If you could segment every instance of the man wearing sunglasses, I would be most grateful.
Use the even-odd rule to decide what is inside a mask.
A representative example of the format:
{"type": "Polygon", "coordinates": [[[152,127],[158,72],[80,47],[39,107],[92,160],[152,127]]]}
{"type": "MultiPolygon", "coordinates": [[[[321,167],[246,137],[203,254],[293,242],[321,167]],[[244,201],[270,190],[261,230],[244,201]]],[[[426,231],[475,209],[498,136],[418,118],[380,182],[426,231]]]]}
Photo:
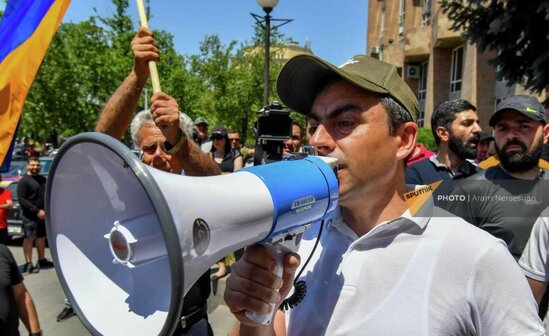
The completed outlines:
{"type": "Polygon", "coordinates": [[[240,141],[241,141],[239,132],[234,130],[229,130],[228,133],[228,135],[231,146],[232,149],[239,150],[241,149],[241,145],[240,141]]]}

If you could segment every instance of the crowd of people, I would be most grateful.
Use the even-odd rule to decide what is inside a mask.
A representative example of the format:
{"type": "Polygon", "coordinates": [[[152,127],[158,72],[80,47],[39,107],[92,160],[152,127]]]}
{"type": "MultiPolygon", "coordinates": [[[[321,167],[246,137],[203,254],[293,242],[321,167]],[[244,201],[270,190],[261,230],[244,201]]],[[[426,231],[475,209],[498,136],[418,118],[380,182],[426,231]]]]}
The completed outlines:
{"type": "Polygon", "coordinates": [[[320,155],[335,157],[339,162],[339,212],[324,228],[318,247],[314,249],[315,240],[302,242],[298,253],[286,255],[282,279],[270,272],[273,259],[262,246],[248,247],[227,281],[225,301],[239,322],[229,335],[333,335],[545,335],[532,290],[539,303],[547,285],[547,218],[540,212],[549,205],[542,184],[547,175],[538,165],[543,145],[549,138],[544,108],[534,96],[511,96],[498,105],[489,122],[494,136],[483,134],[475,106],[461,99],[442,102],[432,114],[432,131],[438,146],[437,153],[431,153],[416,145],[418,102],[408,86],[398,75],[395,67],[367,56],[355,56],[339,68],[317,57],[304,55],[293,58],[284,65],[277,80],[278,93],[283,103],[308,117],[307,134],[310,143],[320,155]],[[298,306],[286,312],[276,311],[273,325],[266,326],[249,319],[247,311],[267,313],[271,304],[279,305],[290,291],[299,262],[311,258],[299,275],[307,284],[307,295],[298,306]],[[438,182],[442,183],[417,212],[413,212],[404,196],[438,182]],[[499,164],[485,171],[477,164],[486,159],[492,137],[499,164]],[[468,195],[477,199],[461,202],[447,202],[468,195]],[[512,189],[507,185],[517,181],[522,188],[512,189]],[[515,202],[513,207],[499,197],[515,202]],[[522,254],[527,242],[529,254],[522,254]],[[516,262],[522,255],[521,268],[516,262]],[[531,230],[535,220],[537,230],[531,230]]]}
{"type": "MultiPolygon", "coordinates": [[[[307,117],[307,128],[293,122],[290,138],[282,144],[284,153],[301,152],[306,138],[317,154],[338,159],[339,203],[335,216],[324,223],[322,236],[302,241],[298,252],[285,255],[282,278],[273,274],[274,259],[262,245],[249,246],[244,251],[235,251],[236,261],[229,270],[224,258],[218,261],[216,273],[205,272],[186,294],[179,324],[173,335],[214,335],[207,315],[207,300],[211,292],[211,282],[229,275],[223,299],[238,321],[229,335],[544,335],[548,330],[540,318],[547,309],[542,304],[549,280],[549,190],[545,184],[549,178],[540,154],[549,140],[546,110],[535,96],[513,95],[500,102],[488,121],[491,130],[482,130],[477,107],[462,98],[443,102],[432,112],[431,129],[438,149],[434,152],[417,143],[419,106],[416,96],[391,64],[360,54],[338,67],[312,55],[299,55],[286,62],[277,79],[278,96],[286,106],[307,117]],[[307,294],[293,310],[274,312],[272,325],[263,325],[251,319],[246,312],[268,313],[272,304],[278,307],[291,291],[298,269],[300,280],[307,282],[307,294]],[[406,194],[427,188],[433,193],[417,211],[411,209],[406,194]]],[[[149,108],[134,115],[143,88],[150,75],[147,63],[161,58],[151,31],[142,27],[132,41],[133,68],[101,112],[95,130],[120,139],[128,128],[143,164],[172,173],[199,176],[230,174],[246,166],[254,151],[241,145],[240,133],[220,125],[210,128],[206,117],[190,118],[167,92],[154,93],[149,108]]],[[[44,185],[35,158],[29,158],[27,175],[20,181],[19,198],[26,218],[23,273],[29,274],[54,265],[44,257],[45,236],[44,185]],[[32,262],[32,246],[38,248],[38,262],[32,262]]],[[[6,335],[17,335],[18,316],[33,336],[41,333],[35,308],[11,253],[0,243],[0,330],[16,330],[6,335]]],[[[11,202],[8,193],[0,188],[0,238],[4,241],[3,224],[11,202]]]]}
{"type": "Polygon", "coordinates": [[[39,273],[41,269],[53,268],[54,264],[46,258],[45,253],[46,241],[45,208],[44,204],[45,194],[46,178],[40,175],[40,162],[37,156],[28,156],[27,161],[27,173],[21,178],[17,191],[19,203],[23,213],[23,251],[25,262],[21,271],[12,253],[6,245],[8,243],[7,224],[9,210],[13,207],[13,197],[8,189],[0,188],[0,329],[3,335],[15,336],[19,335],[18,327],[20,318],[31,336],[37,336],[42,335],[37,312],[31,295],[23,283],[23,274],[39,273]],[[33,247],[36,247],[38,256],[35,264],[33,261],[33,247]]]}

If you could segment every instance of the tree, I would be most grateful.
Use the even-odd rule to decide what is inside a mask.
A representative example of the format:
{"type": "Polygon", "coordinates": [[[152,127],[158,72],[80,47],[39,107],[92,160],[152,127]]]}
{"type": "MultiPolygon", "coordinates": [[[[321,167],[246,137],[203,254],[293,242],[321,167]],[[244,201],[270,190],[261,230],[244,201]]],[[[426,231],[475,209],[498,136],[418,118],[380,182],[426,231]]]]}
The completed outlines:
{"type": "Polygon", "coordinates": [[[193,117],[201,116],[206,117],[211,124],[222,124],[229,129],[239,130],[243,139],[249,135],[250,125],[250,112],[255,108],[259,108],[256,103],[260,101],[262,94],[262,84],[258,80],[262,68],[258,68],[257,56],[246,54],[244,45],[236,50],[236,41],[232,41],[227,46],[223,45],[217,35],[205,37],[200,46],[200,54],[191,56],[189,72],[198,78],[195,82],[195,88],[199,88],[194,97],[194,106],[189,111],[193,117]]]}
{"type": "MultiPolygon", "coordinates": [[[[126,13],[129,0],[113,0],[115,11],[114,17],[102,18],[92,15],[88,20],[77,23],[63,23],[54,37],[38,73],[29,92],[22,115],[19,136],[30,134],[34,139],[56,143],[58,135],[69,136],[82,132],[93,130],[99,114],[108,99],[128,74],[132,66],[132,57],[130,43],[136,31],[126,13]]],[[[158,68],[165,87],[169,89],[175,87],[183,75],[178,69],[184,68],[183,58],[175,51],[172,35],[163,31],[156,31],[155,36],[163,52],[163,59],[158,68]]]]}
{"type": "MultiPolygon", "coordinates": [[[[262,32],[257,26],[255,33],[250,44],[244,43],[237,48],[235,40],[224,46],[217,35],[208,36],[201,42],[200,54],[191,56],[189,71],[192,75],[197,77],[194,84],[195,96],[187,89],[187,101],[191,96],[194,101],[187,111],[194,117],[201,116],[206,117],[211,124],[222,124],[229,129],[239,130],[243,143],[251,145],[256,136],[253,132],[254,124],[257,119],[257,112],[262,108],[263,86],[264,53],[262,32]]],[[[271,54],[270,71],[272,81],[270,87],[270,93],[271,101],[279,99],[276,94],[274,80],[281,68],[282,64],[274,59],[275,55],[271,54]]],[[[289,40],[275,30],[271,38],[273,47],[285,45],[289,40]]]]}
{"type": "Polygon", "coordinates": [[[431,129],[423,128],[419,128],[419,130],[417,138],[417,143],[423,144],[426,148],[433,151],[437,151],[437,147],[438,147],[435,140],[431,129]]]}
{"type": "MultiPolygon", "coordinates": [[[[264,66],[264,55],[265,49],[264,30],[256,24],[254,26],[254,35],[251,40],[251,43],[242,45],[239,51],[241,54],[241,59],[247,66],[243,65],[239,67],[242,75],[248,78],[248,93],[249,108],[245,110],[246,114],[242,119],[242,129],[241,134],[248,132],[248,138],[255,138],[255,134],[251,132],[257,119],[257,113],[263,106],[263,99],[262,101],[264,80],[263,76],[264,66]],[[246,68],[247,72],[242,70],[246,68]]],[[[276,100],[280,101],[276,89],[276,79],[283,65],[275,55],[276,50],[282,50],[285,46],[296,43],[293,38],[285,36],[278,28],[271,31],[271,47],[269,75],[270,81],[270,91],[269,95],[271,103],[276,100]]],[[[298,122],[304,131],[305,117],[298,113],[291,111],[290,116],[293,120],[298,122]]]]}
{"type": "Polygon", "coordinates": [[[87,21],[76,24],[68,23],[61,26],[54,37],[43,62],[29,92],[22,115],[20,134],[31,134],[33,138],[55,142],[58,134],[67,136],[92,129],[99,110],[108,96],[107,88],[103,85],[109,77],[105,68],[109,63],[99,51],[109,49],[104,37],[104,30],[96,24],[93,18],[87,21]]]}
{"type": "Polygon", "coordinates": [[[498,55],[490,61],[492,65],[497,67],[499,75],[507,80],[509,84],[521,84],[527,89],[539,94],[549,87],[549,0],[506,0],[441,0],[441,8],[453,22],[451,29],[455,31],[463,30],[465,36],[469,42],[477,45],[479,51],[492,50],[498,55]]]}
{"type": "MultiPolygon", "coordinates": [[[[77,23],[63,23],[52,41],[39,71],[29,92],[22,116],[19,135],[29,135],[36,140],[56,143],[58,135],[68,137],[94,128],[98,115],[109,98],[128,74],[132,66],[131,41],[137,30],[127,14],[129,0],[112,0],[115,8],[111,17],[90,16],[88,20],[77,23]]],[[[238,130],[246,144],[251,145],[255,136],[252,131],[254,123],[257,118],[256,112],[262,107],[264,54],[262,31],[257,29],[251,43],[238,44],[235,40],[224,46],[218,36],[206,36],[200,45],[200,54],[183,57],[175,50],[172,34],[155,29],[155,38],[162,52],[161,60],[157,63],[162,90],[176,99],[182,111],[194,118],[200,116],[207,117],[211,124],[224,124],[227,128],[238,130]]],[[[281,67],[280,63],[274,60],[270,64],[272,101],[277,99],[274,80],[281,67]]],[[[272,35],[272,46],[288,43],[283,35],[275,31],[272,35]]],[[[146,99],[141,100],[139,108],[148,108],[144,103],[149,101],[152,91],[149,82],[144,91],[146,99]]]]}

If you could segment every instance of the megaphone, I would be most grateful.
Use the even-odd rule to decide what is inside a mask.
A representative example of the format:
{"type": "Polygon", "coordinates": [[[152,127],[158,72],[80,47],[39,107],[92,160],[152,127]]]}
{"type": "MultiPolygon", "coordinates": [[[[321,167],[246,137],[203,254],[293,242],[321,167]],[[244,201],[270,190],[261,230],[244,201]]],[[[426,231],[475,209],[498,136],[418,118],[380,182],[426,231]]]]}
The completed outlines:
{"type": "Polygon", "coordinates": [[[176,175],[151,168],[141,163],[136,155],[116,139],[100,133],[83,133],[68,140],[61,148],[53,161],[46,188],[47,234],[57,273],[64,291],[86,328],[95,335],[170,335],[176,328],[183,303],[183,296],[198,278],[220,259],[231,252],[254,243],[284,241],[293,234],[330,216],[335,209],[338,197],[338,184],[332,167],[319,158],[311,156],[242,169],[232,174],[207,177],[193,177],[176,175]]]}

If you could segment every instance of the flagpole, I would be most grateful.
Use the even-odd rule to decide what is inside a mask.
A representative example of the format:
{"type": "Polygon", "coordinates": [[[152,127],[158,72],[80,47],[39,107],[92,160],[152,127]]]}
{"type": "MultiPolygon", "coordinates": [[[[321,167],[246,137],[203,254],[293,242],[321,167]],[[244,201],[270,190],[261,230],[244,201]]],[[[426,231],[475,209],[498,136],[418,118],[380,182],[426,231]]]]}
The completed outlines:
{"type": "MultiPolygon", "coordinates": [[[[150,61],[148,62],[151,79],[153,90],[153,94],[161,91],[158,73],[155,61],[150,61]]],[[[142,27],[149,28],[143,0],[136,0],[139,14],[140,24],[142,27]]]]}

